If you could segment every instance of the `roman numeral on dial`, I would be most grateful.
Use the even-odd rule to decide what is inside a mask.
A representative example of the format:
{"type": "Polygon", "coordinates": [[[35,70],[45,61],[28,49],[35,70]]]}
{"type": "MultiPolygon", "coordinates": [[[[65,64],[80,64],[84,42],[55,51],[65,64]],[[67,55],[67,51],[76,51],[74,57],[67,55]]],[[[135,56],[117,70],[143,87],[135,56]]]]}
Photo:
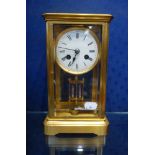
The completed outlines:
{"type": "Polygon", "coordinates": [[[89,46],[94,43],[92,42],[91,42],[87,45],[89,46]]]}
{"type": "Polygon", "coordinates": [[[64,60],[62,61],[65,61],[66,57],[66,56],[60,59],[64,60]]]}
{"type": "Polygon", "coordinates": [[[69,35],[67,36],[70,41],[72,40],[71,36],[69,35]]]}
{"type": "Polygon", "coordinates": [[[87,36],[88,35],[85,35],[83,40],[85,40],[87,36]]]}
{"type": "Polygon", "coordinates": [[[88,59],[88,60],[92,61],[93,60],[90,56],[88,59]]]}
{"type": "Polygon", "coordinates": [[[95,50],[89,50],[90,54],[91,53],[95,52],[95,50]]]}
{"type": "Polygon", "coordinates": [[[66,50],[62,50],[58,52],[63,53],[66,52],[64,51],[66,50]]]}
{"type": "Polygon", "coordinates": [[[70,67],[72,63],[71,64],[71,60],[68,65],[68,67],[70,67]]]}
{"type": "Polygon", "coordinates": [[[62,42],[62,44],[67,45],[66,43],[62,42]]]}
{"type": "Polygon", "coordinates": [[[87,65],[85,64],[87,63],[83,62],[85,66],[87,65]]]}
{"type": "Polygon", "coordinates": [[[79,33],[77,31],[76,35],[76,39],[80,38],[79,37],[79,33]]]}

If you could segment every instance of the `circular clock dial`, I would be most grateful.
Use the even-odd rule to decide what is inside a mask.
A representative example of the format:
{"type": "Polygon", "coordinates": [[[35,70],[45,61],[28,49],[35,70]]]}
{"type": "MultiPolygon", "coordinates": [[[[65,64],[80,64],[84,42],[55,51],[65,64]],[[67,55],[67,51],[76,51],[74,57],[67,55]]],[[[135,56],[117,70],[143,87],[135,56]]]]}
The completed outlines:
{"type": "Polygon", "coordinates": [[[72,28],[64,31],[59,35],[57,40],[56,43],[56,58],[57,62],[61,68],[67,72],[74,74],[82,74],[87,72],[91,70],[96,64],[98,60],[99,54],[99,42],[96,36],[91,30],[87,29],[80,29],[72,28]]]}

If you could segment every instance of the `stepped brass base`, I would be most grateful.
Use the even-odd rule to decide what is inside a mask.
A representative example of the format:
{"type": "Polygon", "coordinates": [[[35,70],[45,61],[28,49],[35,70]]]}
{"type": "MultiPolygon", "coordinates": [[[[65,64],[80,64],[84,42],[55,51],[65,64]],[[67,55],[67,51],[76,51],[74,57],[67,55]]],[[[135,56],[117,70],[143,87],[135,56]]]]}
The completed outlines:
{"type": "Polygon", "coordinates": [[[109,122],[106,116],[103,118],[86,118],[88,119],[80,118],[62,118],[64,119],[58,118],[49,118],[48,115],[44,121],[44,131],[45,135],[55,135],[61,133],[91,133],[95,134],[99,136],[102,136],[107,135],[108,128],[109,124],[109,122]]]}

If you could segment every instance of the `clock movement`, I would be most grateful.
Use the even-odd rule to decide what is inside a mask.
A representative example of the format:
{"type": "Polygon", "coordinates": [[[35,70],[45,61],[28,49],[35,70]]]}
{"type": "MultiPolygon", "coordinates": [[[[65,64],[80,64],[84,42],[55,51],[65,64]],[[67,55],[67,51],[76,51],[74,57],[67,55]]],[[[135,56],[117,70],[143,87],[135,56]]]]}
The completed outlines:
{"type": "Polygon", "coordinates": [[[107,133],[109,123],[107,118],[105,114],[106,94],[106,83],[107,61],[108,48],[109,28],[109,24],[113,16],[109,14],[82,14],[46,13],[43,15],[46,22],[47,51],[48,98],[48,114],[44,121],[44,130],[46,135],[55,135],[61,133],[93,133],[97,135],[106,135],[107,133]]]}

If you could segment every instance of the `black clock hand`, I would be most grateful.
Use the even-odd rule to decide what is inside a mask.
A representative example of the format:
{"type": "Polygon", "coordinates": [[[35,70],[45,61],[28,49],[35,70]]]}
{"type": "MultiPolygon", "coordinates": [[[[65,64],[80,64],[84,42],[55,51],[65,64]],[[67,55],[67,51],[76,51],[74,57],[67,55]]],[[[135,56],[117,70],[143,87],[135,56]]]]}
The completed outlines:
{"type": "Polygon", "coordinates": [[[59,47],[57,48],[59,48],[70,50],[75,51],[77,50],[67,48],[59,47]]]}
{"type": "Polygon", "coordinates": [[[76,58],[76,54],[72,61],[71,66],[73,64],[76,58]]]}
{"type": "Polygon", "coordinates": [[[80,52],[80,50],[78,49],[75,50],[75,55],[72,61],[71,66],[73,64],[76,59],[76,57],[80,52]]]}

